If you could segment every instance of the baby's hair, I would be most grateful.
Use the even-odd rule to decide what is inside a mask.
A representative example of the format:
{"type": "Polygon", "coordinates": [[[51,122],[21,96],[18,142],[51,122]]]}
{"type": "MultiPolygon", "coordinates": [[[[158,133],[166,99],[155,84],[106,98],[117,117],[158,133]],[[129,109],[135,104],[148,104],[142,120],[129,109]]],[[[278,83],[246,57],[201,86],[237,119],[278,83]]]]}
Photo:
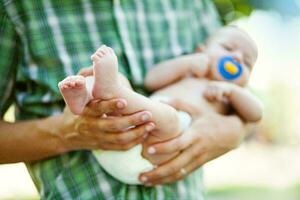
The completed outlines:
{"type": "Polygon", "coordinates": [[[236,30],[240,31],[244,33],[245,33],[245,31],[241,29],[241,28],[236,25],[232,24],[228,24],[230,25],[223,26],[218,29],[209,36],[208,38],[212,38],[219,33],[219,32],[223,30],[230,29],[230,28],[236,30]]]}
{"type": "Polygon", "coordinates": [[[233,29],[238,31],[241,32],[241,33],[246,35],[252,40],[248,33],[246,31],[234,24],[228,24],[228,25],[221,27],[215,31],[215,32],[210,35],[204,43],[205,46],[213,39],[223,30],[229,29],[233,29]]]}
{"type": "Polygon", "coordinates": [[[247,32],[245,30],[238,26],[234,24],[229,24],[223,27],[223,28],[227,29],[225,28],[231,28],[239,31],[243,33],[244,34],[248,35],[249,36],[247,32]]]}
{"type": "Polygon", "coordinates": [[[195,50],[197,52],[201,52],[203,51],[203,47],[207,46],[211,39],[212,40],[215,36],[220,30],[228,28],[232,28],[237,30],[241,30],[243,33],[244,31],[239,28],[239,27],[233,24],[228,24],[230,25],[223,26],[218,29],[210,35],[208,37],[202,44],[198,44],[195,50]]]}

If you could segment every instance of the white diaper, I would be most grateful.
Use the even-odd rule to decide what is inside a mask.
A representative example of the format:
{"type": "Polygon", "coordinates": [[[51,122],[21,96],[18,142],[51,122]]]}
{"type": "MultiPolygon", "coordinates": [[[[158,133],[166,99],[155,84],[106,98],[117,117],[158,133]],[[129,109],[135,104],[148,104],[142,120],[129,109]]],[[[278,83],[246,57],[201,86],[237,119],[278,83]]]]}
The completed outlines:
{"type": "MultiPolygon", "coordinates": [[[[97,160],[105,171],[115,178],[122,182],[129,184],[141,184],[138,178],[140,174],[144,172],[151,171],[154,167],[151,162],[142,157],[142,145],[140,144],[126,151],[105,151],[101,150],[93,151],[93,153],[97,160]]],[[[185,130],[190,124],[192,119],[190,115],[183,111],[178,111],[178,113],[181,125],[181,131],[185,130]]],[[[165,102],[167,97],[159,96],[155,96],[150,99],[165,102]]]]}

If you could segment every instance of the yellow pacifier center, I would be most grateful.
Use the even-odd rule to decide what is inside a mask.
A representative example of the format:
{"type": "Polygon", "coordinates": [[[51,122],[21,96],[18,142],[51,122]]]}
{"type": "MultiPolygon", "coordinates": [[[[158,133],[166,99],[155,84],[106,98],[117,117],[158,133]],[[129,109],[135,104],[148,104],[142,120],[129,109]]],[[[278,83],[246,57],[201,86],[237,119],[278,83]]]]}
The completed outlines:
{"type": "Polygon", "coordinates": [[[238,67],[231,62],[226,62],[224,66],[225,70],[229,73],[233,75],[237,73],[238,71],[238,67]]]}

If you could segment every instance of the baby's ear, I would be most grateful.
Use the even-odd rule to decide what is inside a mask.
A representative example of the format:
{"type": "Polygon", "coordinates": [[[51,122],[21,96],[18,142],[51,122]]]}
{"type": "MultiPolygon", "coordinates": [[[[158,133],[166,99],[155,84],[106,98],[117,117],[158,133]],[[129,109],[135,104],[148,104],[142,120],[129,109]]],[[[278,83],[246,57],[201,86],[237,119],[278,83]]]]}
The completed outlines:
{"type": "Polygon", "coordinates": [[[196,48],[195,47],[195,52],[200,53],[204,52],[205,48],[205,45],[203,44],[198,44],[196,48]]]}

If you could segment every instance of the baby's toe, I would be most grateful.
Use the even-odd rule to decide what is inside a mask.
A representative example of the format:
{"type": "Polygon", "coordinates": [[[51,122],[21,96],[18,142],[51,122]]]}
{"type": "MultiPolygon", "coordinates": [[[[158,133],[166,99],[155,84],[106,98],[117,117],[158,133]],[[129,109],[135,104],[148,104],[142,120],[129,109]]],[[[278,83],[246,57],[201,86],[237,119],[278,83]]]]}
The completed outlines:
{"type": "Polygon", "coordinates": [[[68,82],[67,78],[66,80],[65,78],[62,82],[61,80],[58,84],[58,87],[63,89],[67,86],[68,82]]]}
{"type": "Polygon", "coordinates": [[[110,47],[108,47],[108,49],[109,53],[114,54],[114,50],[110,47]]]}
{"type": "Polygon", "coordinates": [[[99,60],[101,56],[100,56],[96,53],[95,53],[91,56],[91,60],[95,62],[99,60]]]}
{"type": "Polygon", "coordinates": [[[62,84],[58,87],[62,90],[64,90],[68,88],[68,85],[64,84],[62,84]]]}
{"type": "Polygon", "coordinates": [[[105,45],[101,45],[100,48],[97,49],[97,52],[104,54],[108,53],[107,52],[107,46],[105,45]]]}
{"type": "Polygon", "coordinates": [[[77,79],[75,83],[76,85],[76,87],[80,87],[85,85],[85,79],[84,78],[80,78],[78,79],[77,79]]]}
{"type": "Polygon", "coordinates": [[[69,87],[75,87],[76,83],[74,80],[72,81],[71,81],[69,85],[71,86],[69,87]]]}
{"type": "Polygon", "coordinates": [[[97,51],[96,54],[100,59],[102,57],[106,54],[102,51],[97,51]]]}

